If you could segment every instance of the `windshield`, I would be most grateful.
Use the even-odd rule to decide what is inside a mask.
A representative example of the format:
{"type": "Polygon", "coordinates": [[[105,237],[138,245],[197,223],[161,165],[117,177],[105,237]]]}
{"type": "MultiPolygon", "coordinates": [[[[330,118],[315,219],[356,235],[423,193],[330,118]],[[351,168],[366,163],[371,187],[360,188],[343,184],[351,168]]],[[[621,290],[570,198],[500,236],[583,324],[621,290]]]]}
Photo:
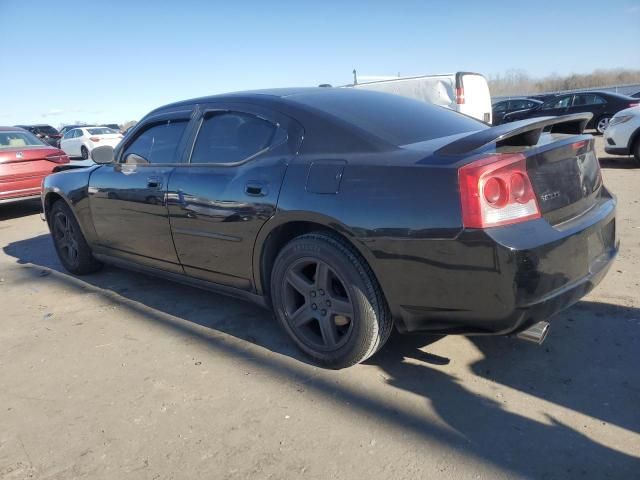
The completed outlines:
{"type": "Polygon", "coordinates": [[[34,135],[29,132],[13,131],[0,131],[0,149],[19,148],[29,146],[41,146],[46,145],[34,135]]]}
{"type": "Polygon", "coordinates": [[[118,132],[110,128],[102,127],[98,127],[96,128],[89,128],[87,129],[89,133],[89,134],[94,135],[117,134],[118,132]]]}

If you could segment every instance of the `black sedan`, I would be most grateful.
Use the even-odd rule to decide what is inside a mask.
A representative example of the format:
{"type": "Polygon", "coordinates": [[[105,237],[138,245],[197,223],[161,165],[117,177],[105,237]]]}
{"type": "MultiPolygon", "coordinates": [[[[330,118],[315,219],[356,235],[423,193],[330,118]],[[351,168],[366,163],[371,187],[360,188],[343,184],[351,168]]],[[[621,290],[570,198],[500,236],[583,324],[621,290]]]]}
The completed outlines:
{"type": "Polygon", "coordinates": [[[45,142],[55,147],[59,147],[60,139],[62,135],[53,127],[49,125],[45,124],[37,124],[35,125],[16,125],[16,127],[22,128],[32,133],[45,142]]]}
{"type": "Polygon", "coordinates": [[[521,121],[492,128],[474,119],[443,108],[394,95],[354,89],[312,88],[259,91],[199,98],[158,108],[139,122],[117,148],[97,147],[91,153],[96,166],[69,170],[46,177],[42,205],[61,263],[74,275],[95,272],[105,262],[244,298],[273,309],[284,329],[304,352],[323,365],[340,368],[365,360],[383,346],[394,326],[402,332],[422,331],[468,334],[517,334],[540,343],[548,332],[547,318],[578,301],[604,277],[617,251],[615,220],[616,201],[603,185],[592,136],[582,134],[589,114],[521,121]]]}
{"type": "Polygon", "coordinates": [[[492,107],[492,122],[494,126],[503,123],[503,119],[506,114],[511,112],[524,110],[533,108],[542,104],[543,102],[539,100],[523,97],[519,97],[515,98],[511,98],[507,100],[503,100],[495,103],[492,107]]]}
{"type": "Polygon", "coordinates": [[[533,108],[504,115],[503,122],[508,122],[536,117],[554,115],[564,115],[574,113],[592,113],[592,119],[586,127],[596,129],[600,134],[605,131],[611,118],[619,111],[640,104],[639,100],[635,98],[610,92],[592,91],[594,92],[581,92],[558,95],[540,105],[533,108]]]}

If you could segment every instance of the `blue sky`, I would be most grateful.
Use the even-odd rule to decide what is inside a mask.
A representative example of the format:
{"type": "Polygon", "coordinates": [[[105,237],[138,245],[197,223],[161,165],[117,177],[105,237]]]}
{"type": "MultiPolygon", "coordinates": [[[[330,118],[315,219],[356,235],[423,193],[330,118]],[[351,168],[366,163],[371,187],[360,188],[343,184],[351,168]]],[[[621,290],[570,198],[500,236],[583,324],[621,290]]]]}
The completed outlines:
{"type": "Polygon", "coordinates": [[[73,1],[0,0],[0,42],[2,54],[0,81],[0,124],[47,122],[55,126],[76,121],[111,123],[137,119],[153,108],[172,101],[235,90],[285,86],[312,86],[321,83],[343,84],[351,81],[353,67],[362,75],[426,74],[470,70],[488,75],[521,68],[534,76],[588,72],[596,68],[640,68],[640,0],[514,2],[510,1],[331,1],[160,1],[73,1]]]}

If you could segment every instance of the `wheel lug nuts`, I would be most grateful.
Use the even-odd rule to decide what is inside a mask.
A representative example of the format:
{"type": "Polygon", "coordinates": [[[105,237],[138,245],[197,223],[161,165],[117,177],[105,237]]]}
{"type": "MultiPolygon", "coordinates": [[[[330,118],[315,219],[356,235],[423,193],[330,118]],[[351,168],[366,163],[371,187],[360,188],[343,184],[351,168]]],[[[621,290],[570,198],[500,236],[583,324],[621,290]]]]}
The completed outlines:
{"type": "Polygon", "coordinates": [[[323,316],[326,315],[327,312],[324,308],[323,310],[322,308],[321,313],[323,316]]]}
{"type": "Polygon", "coordinates": [[[329,307],[331,306],[331,303],[328,299],[326,302],[326,306],[329,307]]]}
{"type": "Polygon", "coordinates": [[[310,293],[311,297],[316,297],[316,293],[315,291],[311,291],[310,293]]]}
{"type": "Polygon", "coordinates": [[[317,306],[314,302],[311,306],[312,310],[317,310],[317,306]]]}
{"type": "Polygon", "coordinates": [[[320,289],[319,292],[319,293],[322,297],[325,293],[324,290],[320,289]]]}

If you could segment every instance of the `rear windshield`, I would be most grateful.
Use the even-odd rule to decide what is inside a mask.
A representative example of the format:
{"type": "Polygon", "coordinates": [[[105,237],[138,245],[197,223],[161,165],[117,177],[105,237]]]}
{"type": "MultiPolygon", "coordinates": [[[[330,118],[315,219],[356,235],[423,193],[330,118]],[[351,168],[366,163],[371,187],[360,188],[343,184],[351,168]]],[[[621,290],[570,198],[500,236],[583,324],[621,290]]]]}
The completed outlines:
{"type": "Polygon", "coordinates": [[[40,146],[45,145],[43,142],[30,132],[8,131],[0,131],[0,149],[17,148],[32,146],[40,146]]]}
{"type": "Polygon", "coordinates": [[[114,134],[119,133],[114,130],[110,128],[104,127],[98,127],[96,128],[89,128],[87,129],[90,135],[95,135],[114,134]]]}
{"type": "Polygon", "coordinates": [[[325,88],[323,92],[293,95],[288,98],[342,119],[394,145],[404,145],[467,132],[488,128],[486,124],[472,118],[442,107],[395,95],[385,93],[344,88],[336,88],[329,92],[325,88]]]}

